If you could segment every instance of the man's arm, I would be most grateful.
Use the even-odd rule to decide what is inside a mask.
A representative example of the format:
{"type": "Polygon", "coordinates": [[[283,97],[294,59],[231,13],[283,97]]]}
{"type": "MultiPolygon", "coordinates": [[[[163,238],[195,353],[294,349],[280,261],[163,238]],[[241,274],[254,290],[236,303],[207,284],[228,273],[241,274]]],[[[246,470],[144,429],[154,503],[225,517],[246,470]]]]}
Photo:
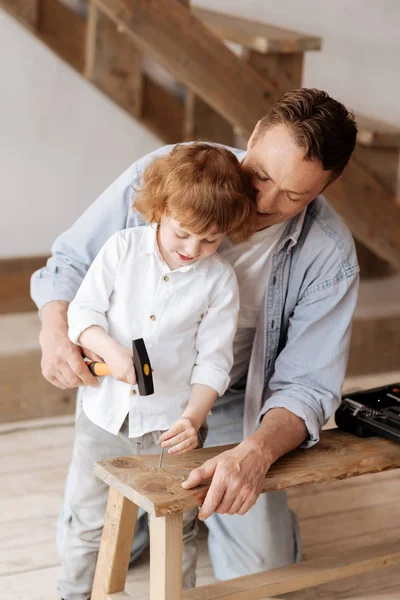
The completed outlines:
{"type": "Polygon", "coordinates": [[[185,489],[190,489],[212,478],[212,483],[199,513],[199,520],[205,520],[214,512],[221,514],[245,514],[255,503],[263,488],[265,476],[270,467],[279,457],[296,448],[305,440],[307,433],[304,421],[285,409],[279,408],[267,412],[259,428],[255,433],[232,450],[225,452],[210,460],[191,472],[188,478],[182,485],[185,489]]]}
{"type": "Polygon", "coordinates": [[[275,364],[275,370],[264,396],[264,405],[259,416],[259,427],[256,433],[245,440],[233,450],[223,453],[192,472],[182,487],[191,488],[210,478],[212,482],[201,512],[201,518],[205,518],[213,512],[233,514],[244,514],[254,503],[261,491],[266,473],[276,459],[305,442],[309,445],[317,441],[321,427],[338,406],[348,355],[352,317],[356,303],[358,290],[358,274],[355,268],[353,274],[337,281],[331,287],[315,284],[300,300],[293,313],[286,343],[275,364]],[[243,487],[250,498],[240,492],[243,487]]]}
{"type": "MultiPolygon", "coordinates": [[[[112,234],[122,229],[142,224],[141,215],[132,211],[134,189],[138,186],[142,173],[154,156],[168,151],[170,147],[164,147],[134,163],[79,217],[72,227],[57,238],[52,248],[52,255],[45,267],[35,272],[31,279],[31,295],[39,310],[42,324],[40,339],[42,351],[42,371],[45,378],[62,389],[71,388],[80,385],[97,385],[97,380],[90,374],[82,358],[81,351],[68,338],[67,312],[69,304],[73,299],[87,271],[103,245],[112,234]]],[[[96,359],[96,355],[88,353],[89,358],[96,359]]]]}

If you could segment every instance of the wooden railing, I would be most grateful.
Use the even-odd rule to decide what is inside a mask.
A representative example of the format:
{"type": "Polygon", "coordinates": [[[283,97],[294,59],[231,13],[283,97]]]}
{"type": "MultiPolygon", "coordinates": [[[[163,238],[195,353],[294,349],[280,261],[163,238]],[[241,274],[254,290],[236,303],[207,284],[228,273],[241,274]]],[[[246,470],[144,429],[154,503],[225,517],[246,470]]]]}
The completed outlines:
{"type": "MultiPolygon", "coordinates": [[[[281,93],[300,84],[303,49],[318,49],[320,38],[299,35],[260,24],[197,9],[190,11],[185,0],[89,0],[90,10],[87,23],[58,0],[0,0],[0,5],[14,15],[60,56],[136,118],[140,120],[165,142],[176,142],[193,137],[210,137],[214,131],[216,141],[233,143],[234,132],[248,135],[258,120],[281,93]],[[141,67],[143,52],[160,62],[187,90],[184,102],[171,94],[145,74],[141,67]],[[244,57],[239,57],[223,44],[219,36],[247,45],[244,57]]],[[[375,169],[369,157],[362,152],[356,152],[342,178],[326,191],[328,199],[345,220],[357,239],[378,256],[400,270],[400,210],[394,200],[393,186],[379,176],[380,168],[375,169]]],[[[382,129],[378,135],[368,123],[361,126],[360,139],[365,147],[385,144],[390,146],[395,168],[397,163],[400,134],[382,129]]]]}

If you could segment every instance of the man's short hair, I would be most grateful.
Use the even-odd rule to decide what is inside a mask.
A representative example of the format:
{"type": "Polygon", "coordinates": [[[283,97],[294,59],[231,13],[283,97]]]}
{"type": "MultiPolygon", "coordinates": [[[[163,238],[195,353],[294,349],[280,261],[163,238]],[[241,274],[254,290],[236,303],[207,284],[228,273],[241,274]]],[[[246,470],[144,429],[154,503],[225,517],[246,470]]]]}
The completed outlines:
{"type": "Polygon", "coordinates": [[[235,155],[224,147],[200,142],[186,145],[177,145],[166,155],[154,159],[146,169],[141,180],[141,187],[136,190],[134,206],[149,222],[159,223],[164,214],[168,214],[177,219],[182,226],[195,233],[201,234],[212,225],[216,225],[221,233],[225,233],[232,243],[236,243],[247,240],[254,231],[254,208],[257,192],[252,183],[252,173],[240,164],[235,155]]]}
{"type": "Polygon", "coordinates": [[[317,89],[301,88],[289,92],[282,96],[271,108],[268,113],[259,123],[254,142],[262,136],[267,130],[276,125],[283,124],[289,127],[297,145],[305,150],[305,160],[317,159],[321,162],[323,169],[333,171],[329,184],[340,175],[348,163],[356,143],[357,127],[353,113],[347,110],[344,105],[330,97],[326,92],[317,89]]]}

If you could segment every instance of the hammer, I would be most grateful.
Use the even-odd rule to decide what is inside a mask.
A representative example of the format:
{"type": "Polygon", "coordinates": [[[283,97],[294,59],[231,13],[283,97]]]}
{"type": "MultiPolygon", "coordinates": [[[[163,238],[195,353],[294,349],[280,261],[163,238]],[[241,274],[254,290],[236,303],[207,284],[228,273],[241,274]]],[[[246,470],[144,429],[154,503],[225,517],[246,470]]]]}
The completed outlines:
{"type": "MultiPolygon", "coordinates": [[[[154,394],[154,389],[151,364],[148,355],[143,338],[132,340],[133,356],[133,364],[135,369],[139,393],[144,396],[154,394]]],[[[109,366],[105,363],[92,361],[92,362],[87,363],[92,375],[99,376],[112,375],[109,366]]]]}

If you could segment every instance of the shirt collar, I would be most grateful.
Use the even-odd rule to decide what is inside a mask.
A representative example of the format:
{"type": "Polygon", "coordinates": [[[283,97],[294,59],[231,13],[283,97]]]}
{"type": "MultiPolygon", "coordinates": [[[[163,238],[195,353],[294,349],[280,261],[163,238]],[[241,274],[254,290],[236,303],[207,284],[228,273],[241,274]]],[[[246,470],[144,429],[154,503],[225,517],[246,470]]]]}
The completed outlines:
{"type": "Polygon", "coordinates": [[[307,210],[307,205],[300,213],[288,221],[287,227],[285,229],[281,238],[277,251],[277,252],[281,251],[287,244],[287,251],[289,251],[293,246],[297,244],[300,235],[303,227],[305,217],[307,210]]]}
{"type": "MultiPolygon", "coordinates": [[[[157,241],[157,224],[153,223],[143,228],[145,229],[138,245],[138,250],[145,254],[155,254],[158,261],[165,265],[166,269],[170,270],[163,259],[160,253],[157,241]]],[[[206,276],[207,274],[212,256],[209,256],[194,263],[175,270],[184,273],[193,269],[198,275],[206,276]]]]}

